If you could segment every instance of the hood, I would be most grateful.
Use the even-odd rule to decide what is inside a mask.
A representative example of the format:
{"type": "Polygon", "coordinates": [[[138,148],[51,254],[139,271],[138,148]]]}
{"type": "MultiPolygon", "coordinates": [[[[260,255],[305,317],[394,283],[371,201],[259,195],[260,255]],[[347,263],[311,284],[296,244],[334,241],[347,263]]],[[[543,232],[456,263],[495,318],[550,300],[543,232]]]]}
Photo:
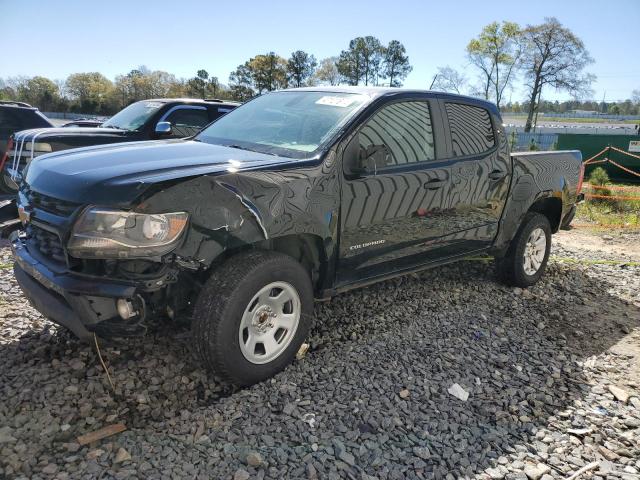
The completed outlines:
{"type": "Polygon", "coordinates": [[[195,141],[178,139],[172,140],[139,142],[96,146],[53,153],[41,156],[32,161],[27,171],[26,180],[30,187],[45,195],[75,203],[114,206],[128,205],[152,185],[168,181],[221,172],[232,172],[294,162],[290,159],[195,141]]]}
{"type": "MultiPolygon", "coordinates": [[[[45,141],[59,138],[78,137],[121,137],[126,135],[130,132],[124,130],[108,128],[74,127],[62,127],[58,128],[42,128],[19,131],[14,134],[14,142],[30,141],[35,138],[38,141],[45,141]]],[[[17,147],[20,147],[19,142],[17,147]]]]}

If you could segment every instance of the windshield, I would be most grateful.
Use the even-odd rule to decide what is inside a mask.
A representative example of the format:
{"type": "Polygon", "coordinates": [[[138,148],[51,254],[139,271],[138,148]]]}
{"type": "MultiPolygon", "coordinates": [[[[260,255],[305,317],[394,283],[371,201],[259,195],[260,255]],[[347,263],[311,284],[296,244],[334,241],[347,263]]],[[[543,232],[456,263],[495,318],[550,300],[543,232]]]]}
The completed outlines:
{"type": "Polygon", "coordinates": [[[101,125],[102,128],[116,128],[126,130],[136,130],[142,126],[163,104],[162,102],[146,101],[141,101],[132,104],[122,110],[101,125]]]}
{"type": "Polygon", "coordinates": [[[255,99],[225,115],[200,133],[195,140],[292,158],[309,158],[341,127],[368,98],[364,95],[348,93],[305,91],[283,91],[266,94],[255,99]]]}

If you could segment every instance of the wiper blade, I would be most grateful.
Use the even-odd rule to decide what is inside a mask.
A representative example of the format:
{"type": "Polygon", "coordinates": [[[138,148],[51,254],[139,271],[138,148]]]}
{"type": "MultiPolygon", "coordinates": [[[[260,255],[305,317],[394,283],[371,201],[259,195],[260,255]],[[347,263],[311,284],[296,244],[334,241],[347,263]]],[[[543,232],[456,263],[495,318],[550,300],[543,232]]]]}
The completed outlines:
{"type": "Polygon", "coordinates": [[[250,151],[254,151],[236,144],[229,144],[227,145],[223,145],[226,147],[238,149],[250,151]]]}
{"type": "Polygon", "coordinates": [[[227,145],[223,145],[226,147],[238,149],[252,152],[257,153],[270,155],[275,156],[279,156],[274,153],[267,152],[263,152],[245,147],[235,144],[231,144],[227,145]]]}

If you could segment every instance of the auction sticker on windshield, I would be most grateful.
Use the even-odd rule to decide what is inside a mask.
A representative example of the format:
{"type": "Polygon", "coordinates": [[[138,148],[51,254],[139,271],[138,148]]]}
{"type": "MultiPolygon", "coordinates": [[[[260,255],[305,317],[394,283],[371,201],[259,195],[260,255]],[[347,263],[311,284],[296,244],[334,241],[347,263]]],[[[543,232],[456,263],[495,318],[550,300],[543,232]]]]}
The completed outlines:
{"type": "Polygon", "coordinates": [[[323,96],[315,102],[316,104],[340,107],[348,107],[353,103],[355,99],[350,97],[327,96],[323,96]]]}
{"type": "Polygon", "coordinates": [[[146,107],[144,108],[151,109],[160,108],[163,104],[160,102],[146,102],[144,106],[146,107]]]}

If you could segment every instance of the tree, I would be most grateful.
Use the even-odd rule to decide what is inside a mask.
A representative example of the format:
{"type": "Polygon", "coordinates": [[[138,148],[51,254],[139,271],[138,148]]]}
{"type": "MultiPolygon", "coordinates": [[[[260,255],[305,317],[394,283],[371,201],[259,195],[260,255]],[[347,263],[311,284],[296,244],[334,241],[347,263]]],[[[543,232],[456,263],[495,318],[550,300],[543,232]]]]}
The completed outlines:
{"type": "Polygon", "coordinates": [[[207,83],[209,78],[209,75],[207,71],[203,69],[197,71],[196,77],[195,77],[190,80],[190,84],[198,93],[203,99],[206,98],[207,83]]]}
{"type": "Polygon", "coordinates": [[[632,93],[632,99],[633,103],[640,105],[640,89],[634,89],[632,93]]]}
{"type": "Polygon", "coordinates": [[[231,73],[229,79],[231,92],[234,99],[241,101],[245,101],[253,97],[255,93],[252,87],[252,82],[251,71],[249,67],[249,62],[246,63],[237,67],[235,71],[231,73]]]}
{"type": "Polygon", "coordinates": [[[513,81],[522,52],[520,27],[516,23],[504,21],[501,26],[497,21],[485,26],[478,37],[471,40],[467,47],[467,54],[471,63],[480,70],[482,90],[485,99],[493,98],[499,108],[505,90],[513,81]]]}
{"type": "Polygon", "coordinates": [[[438,71],[432,85],[431,89],[461,94],[467,82],[466,77],[455,69],[446,65],[445,67],[438,67],[438,71]]]}
{"type": "Polygon", "coordinates": [[[273,51],[263,55],[257,55],[238,67],[230,75],[229,79],[234,98],[240,100],[244,100],[251,97],[256,93],[261,94],[265,91],[270,91],[287,87],[287,60],[277,55],[273,51]]]}
{"type": "Polygon", "coordinates": [[[301,50],[293,52],[287,62],[287,69],[288,79],[291,84],[296,87],[300,87],[306,84],[313,75],[317,64],[316,57],[301,50]]]}
{"type": "Polygon", "coordinates": [[[51,111],[52,107],[56,106],[59,102],[60,98],[58,86],[54,82],[47,78],[40,76],[35,76],[19,86],[17,90],[18,97],[22,100],[30,104],[35,106],[44,111],[51,111]]]}
{"type": "Polygon", "coordinates": [[[537,110],[543,88],[548,85],[558,90],[565,90],[577,97],[590,91],[590,87],[595,77],[584,72],[585,67],[594,62],[582,42],[573,32],[563,26],[557,19],[553,18],[546,18],[544,24],[533,26],[527,26],[523,33],[524,49],[522,61],[524,74],[527,80],[529,89],[529,106],[525,132],[529,132],[532,126],[534,114],[537,110]]]}
{"type": "Polygon", "coordinates": [[[401,87],[403,81],[413,68],[410,64],[408,56],[406,54],[406,50],[403,44],[396,40],[392,40],[384,50],[383,69],[383,76],[389,79],[389,86],[394,87],[401,87]]]}
{"type": "Polygon", "coordinates": [[[319,83],[323,84],[327,84],[331,86],[337,86],[340,82],[340,73],[336,65],[338,61],[338,57],[329,57],[322,60],[320,64],[315,73],[315,77],[319,83]]]}
{"type": "Polygon", "coordinates": [[[358,37],[350,41],[348,50],[343,50],[340,55],[337,64],[337,68],[340,74],[349,85],[358,85],[361,81],[366,85],[377,85],[382,73],[382,66],[386,49],[383,46],[378,39],[372,36],[358,37]]]}
{"type": "Polygon", "coordinates": [[[211,92],[213,98],[217,98],[220,88],[218,77],[212,76],[209,80],[207,84],[207,90],[211,92]]]}
{"type": "Polygon", "coordinates": [[[88,73],[78,73],[70,75],[66,81],[66,88],[70,96],[77,101],[78,107],[82,112],[93,113],[106,113],[105,107],[109,96],[113,91],[114,87],[111,81],[98,72],[90,72],[88,73]]]}

